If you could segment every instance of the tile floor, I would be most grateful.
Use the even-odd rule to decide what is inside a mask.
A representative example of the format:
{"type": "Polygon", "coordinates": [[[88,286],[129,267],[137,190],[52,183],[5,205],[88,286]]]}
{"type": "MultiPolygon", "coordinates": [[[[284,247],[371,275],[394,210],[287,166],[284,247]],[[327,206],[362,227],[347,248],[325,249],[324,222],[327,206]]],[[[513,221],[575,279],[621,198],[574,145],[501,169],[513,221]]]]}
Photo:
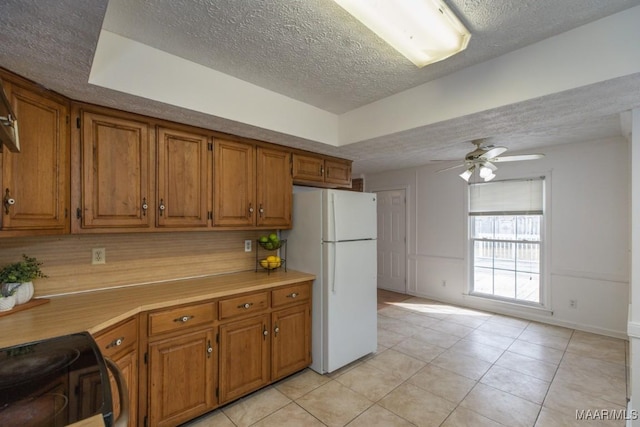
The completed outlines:
{"type": "Polygon", "coordinates": [[[190,427],[219,426],[351,426],[586,426],[590,425],[625,426],[624,411],[627,385],[626,365],[627,341],[460,307],[379,291],[378,324],[378,351],[331,374],[321,375],[307,369],[189,423],[190,427]],[[592,420],[577,420],[577,411],[581,411],[592,420]],[[606,410],[614,416],[604,416],[606,410]]]}

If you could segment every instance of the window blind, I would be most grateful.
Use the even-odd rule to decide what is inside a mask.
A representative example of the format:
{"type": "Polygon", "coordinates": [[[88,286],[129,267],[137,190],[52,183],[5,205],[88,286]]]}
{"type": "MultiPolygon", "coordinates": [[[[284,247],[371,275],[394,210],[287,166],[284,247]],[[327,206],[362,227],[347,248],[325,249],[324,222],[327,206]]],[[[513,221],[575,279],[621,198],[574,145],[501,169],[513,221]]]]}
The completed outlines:
{"type": "Polygon", "coordinates": [[[537,179],[517,180],[510,180],[470,184],[469,189],[469,215],[534,215],[543,213],[544,203],[544,178],[535,178],[537,179]]]}

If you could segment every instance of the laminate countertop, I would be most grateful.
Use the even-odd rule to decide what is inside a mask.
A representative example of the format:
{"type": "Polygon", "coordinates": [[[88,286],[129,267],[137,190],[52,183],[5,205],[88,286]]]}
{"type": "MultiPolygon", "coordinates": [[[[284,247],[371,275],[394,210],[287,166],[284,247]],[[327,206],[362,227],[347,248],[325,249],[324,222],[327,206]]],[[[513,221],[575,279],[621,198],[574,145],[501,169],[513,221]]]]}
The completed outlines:
{"type": "Polygon", "coordinates": [[[291,270],[287,271],[278,270],[268,274],[264,271],[250,271],[141,285],[126,286],[112,289],[51,297],[48,303],[0,317],[0,349],[16,345],[67,334],[85,331],[94,334],[141,312],[218,298],[241,293],[257,291],[278,286],[314,280],[315,276],[310,274],[291,270]]]}

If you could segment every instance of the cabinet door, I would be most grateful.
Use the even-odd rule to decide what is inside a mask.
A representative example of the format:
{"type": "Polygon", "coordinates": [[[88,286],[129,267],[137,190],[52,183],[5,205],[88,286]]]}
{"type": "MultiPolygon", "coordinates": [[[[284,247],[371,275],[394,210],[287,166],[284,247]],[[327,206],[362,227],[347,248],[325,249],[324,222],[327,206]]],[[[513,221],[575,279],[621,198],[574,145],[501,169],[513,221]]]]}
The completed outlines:
{"type": "Polygon", "coordinates": [[[258,212],[255,225],[274,227],[289,227],[291,223],[292,193],[293,189],[290,167],[290,154],[285,151],[258,147],[257,152],[257,168],[256,197],[258,212]]]}
{"type": "Polygon", "coordinates": [[[324,160],[319,157],[303,155],[295,153],[293,155],[293,180],[317,182],[321,183],[324,182],[324,160]]]}
{"type": "Polygon", "coordinates": [[[3,207],[2,230],[48,230],[53,234],[63,233],[69,231],[68,208],[69,168],[68,112],[67,106],[16,85],[10,87],[10,96],[13,108],[18,120],[21,151],[14,154],[5,149],[2,156],[3,180],[2,196],[6,199],[3,207]],[[14,204],[5,203],[10,199],[14,200],[14,204]]]}
{"type": "Polygon", "coordinates": [[[351,188],[351,162],[347,161],[341,161],[326,159],[325,162],[325,183],[334,184],[338,186],[344,186],[351,188]]]}
{"type": "MultiPolygon", "coordinates": [[[[129,395],[129,421],[128,426],[133,427],[137,425],[138,388],[138,378],[137,359],[138,355],[137,350],[133,349],[120,355],[113,359],[118,366],[122,373],[126,383],[129,395]]],[[[118,419],[120,415],[120,410],[121,406],[114,377],[109,373],[112,395],[114,419],[118,419]]]]}
{"type": "Polygon", "coordinates": [[[215,364],[216,352],[213,347],[214,343],[210,329],[197,332],[189,333],[149,344],[149,425],[154,426],[174,426],[204,413],[215,406],[215,364]]]}
{"type": "Polygon", "coordinates": [[[163,128],[158,128],[157,155],[158,159],[157,178],[157,226],[162,227],[207,227],[207,222],[209,185],[207,177],[207,161],[208,137],[196,134],[163,128]]]}
{"type": "Polygon", "coordinates": [[[214,144],[214,181],[215,185],[214,194],[214,226],[253,226],[255,222],[255,162],[254,153],[255,149],[253,145],[225,140],[215,139],[214,144]]]}
{"type": "Polygon", "coordinates": [[[270,346],[269,321],[268,315],[262,316],[221,325],[219,338],[220,366],[219,398],[221,404],[232,400],[266,385],[269,381],[270,346]]]}
{"type": "Polygon", "coordinates": [[[149,227],[151,223],[149,214],[144,207],[149,204],[151,192],[151,184],[149,172],[150,156],[149,150],[150,146],[148,124],[142,122],[90,112],[82,112],[82,227],[87,228],[124,228],[149,227]]]}
{"type": "Polygon", "coordinates": [[[272,313],[272,329],[273,333],[272,344],[272,381],[276,380],[305,368],[311,363],[310,320],[310,311],[309,304],[305,304],[286,309],[280,310],[272,313]]]}

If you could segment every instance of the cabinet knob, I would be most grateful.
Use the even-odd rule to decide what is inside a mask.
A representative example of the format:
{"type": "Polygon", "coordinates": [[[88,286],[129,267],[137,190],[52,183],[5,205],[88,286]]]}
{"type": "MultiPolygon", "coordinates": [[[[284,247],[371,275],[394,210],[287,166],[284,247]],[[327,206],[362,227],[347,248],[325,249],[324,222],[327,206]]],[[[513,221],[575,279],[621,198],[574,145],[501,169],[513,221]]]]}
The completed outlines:
{"type": "Polygon", "coordinates": [[[253,208],[251,203],[250,202],[248,210],[249,214],[250,217],[253,214],[254,210],[254,208],[253,208]]]}
{"type": "Polygon", "coordinates": [[[10,192],[11,191],[7,188],[5,191],[5,195],[3,201],[4,206],[5,210],[5,214],[9,214],[9,210],[10,206],[12,206],[16,203],[15,199],[11,197],[10,192]]]}
{"type": "Polygon", "coordinates": [[[274,335],[275,333],[276,337],[279,332],[279,327],[276,325],[274,329],[274,335]]]}
{"type": "Polygon", "coordinates": [[[147,208],[148,210],[148,205],[146,199],[147,198],[143,198],[142,205],[141,205],[143,213],[143,216],[146,216],[147,208]]]}
{"type": "Polygon", "coordinates": [[[247,309],[248,309],[254,304],[252,303],[244,303],[246,304],[242,304],[238,305],[238,308],[247,309]]]}
{"type": "Polygon", "coordinates": [[[179,317],[175,319],[174,318],[174,322],[182,323],[186,323],[187,322],[195,316],[181,316],[183,317],[179,317]]]}
{"type": "Polygon", "coordinates": [[[207,342],[207,357],[210,358],[213,351],[213,349],[211,345],[211,341],[209,339],[207,342]]]}
{"type": "Polygon", "coordinates": [[[264,212],[264,210],[262,206],[262,204],[260,204],[259,207],[259,211],[260,217],[262,217],[264,212]]]}
{"type": "Polygon", "coordinates": [[[163,216],[163,213],[166,208],[166,207],[164,203],[163,199],[161,199],[160,204],[158,207],[160,216],[163,216]]]}
{"type": "Polygon", "coordinates": [[[294,292],[295,293],[292,293],[288,295],[287,296],[287,297],[295,299],[299,294],[294,292]]]}
{"type": "Polygon", "coordinates": [[[105,347],[108,349],[114,347],[118,347],[122,345],[124,341],[125,337],[121,337],[114,340],[105,347]]]}

